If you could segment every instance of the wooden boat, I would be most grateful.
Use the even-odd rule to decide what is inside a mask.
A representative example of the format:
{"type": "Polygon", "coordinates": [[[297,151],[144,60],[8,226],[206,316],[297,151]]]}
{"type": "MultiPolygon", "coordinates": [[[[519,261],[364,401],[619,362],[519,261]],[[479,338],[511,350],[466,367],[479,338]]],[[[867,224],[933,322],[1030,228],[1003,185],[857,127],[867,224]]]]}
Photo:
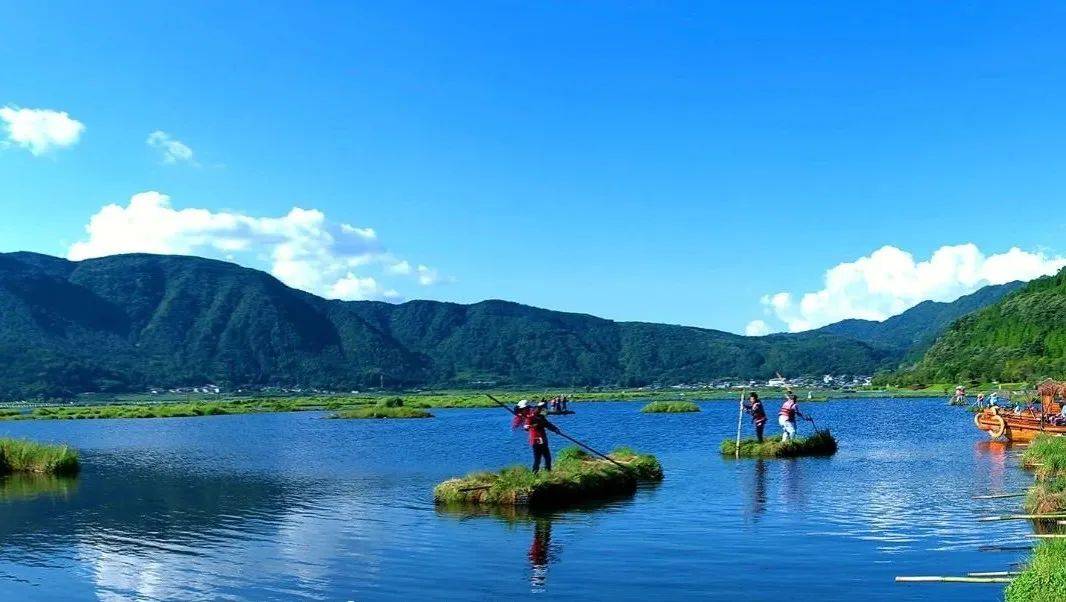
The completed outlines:
{"type": "Polygon", "coordinates": [[[1053,420],[1059,416],[1062,407],[1060,402],[1066,395],[1066,384],[1048,379],[1039,385],[1038,392],[1041,398],[1040,408],[1030,407],[1018,413],[998,407],[986,408],[974,416],[974,422],[977,428],[986,432],[993,438],[1003,437],[1010,441],[1023,442],[1031,441],[1041,434],[1060,436],[1066,436],[1066,424],[1054,424],[1053,420]]]}
{"type": "Polygon", "coordinates": [[[576,413],[572,410],[551,410],[546,412],[547,415],[571,415],[576,413]]]}

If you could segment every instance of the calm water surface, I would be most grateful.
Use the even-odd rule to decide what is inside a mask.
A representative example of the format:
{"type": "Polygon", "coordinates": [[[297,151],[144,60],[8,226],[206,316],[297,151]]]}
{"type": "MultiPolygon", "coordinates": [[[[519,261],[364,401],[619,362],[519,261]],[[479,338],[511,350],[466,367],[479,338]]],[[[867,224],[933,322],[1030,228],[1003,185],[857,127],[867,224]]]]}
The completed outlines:
{"type": "Polygon", "coordinates": [[[733,599],[996,600],[1003,596],[998,585],[895,584],[893,576],[1006,570],[1024,557],[1025,551],[984,548],[1025,546],[1030,526],[1022,522],[976,523],[977,515],[1015,511],[1021,500],[973,501],[971,495],[1026,488],[1030,479],[1016,467],[1019,450],[989,443],[972,427],[969,415],[938,400],[848,400],[800,406],[833,430],[842,446],[835,458],[766,461],[722,459],[716,447],[735,430],[735,404],[707,401],[701,414],[641,415],[641,403],[577,404],[578,414],[556,420],[569,433],[605,450],[624,443],[660,456],[667,480],[626,500],[545,516],[456,515],[436,511],[431,498],[432,485],[449,476],[526,460],[525,435],[511,432],[504,410],[436,410],[436,419],[405,421],[337,421],[306,413],[201,418],[0,423],[0,435],[71,443],[82,452],[83,472],[76,481],[0,481],[0,596],[4,599],[185,599],[304,599],[351,600],[433,598],[476,599],[548,596],[554,599],[710,598],[733,599]]]}

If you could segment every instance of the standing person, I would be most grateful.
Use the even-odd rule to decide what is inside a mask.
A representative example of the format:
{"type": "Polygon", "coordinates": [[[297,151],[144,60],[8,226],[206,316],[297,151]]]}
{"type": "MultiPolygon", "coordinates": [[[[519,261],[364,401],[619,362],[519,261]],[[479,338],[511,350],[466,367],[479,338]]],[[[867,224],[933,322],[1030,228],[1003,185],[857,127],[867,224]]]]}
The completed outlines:
{"type": "Polygon", "coordinates": [[[547,431],[559,432],[557,428],[548,421],[545,415],[546,403],[542,401],[529,413],[525,428],[529,431],[529,441],[533,454],[533,462],[532,471],[535,473],[539,472],[541,461],[544,461],[545,470],[550,472],[552,467],[552,458],[547,436],[547,431]]]}
{"type": "Polygon", "coordinates": [[[512,430],[516,429],[520,426],[525,426],[528,418],[529,404],[528,400],[523,399],[519,401],[514,412],[514,416],[511,424],[512,430]]]}
{"type": "Polygon", "coordinates": [[[763,438],[764,428],[767,421],[767,416],[763,405],[757,393],[753,391],[749,395],[749,401],[743,404],[745,411],[751,414],[751,418],[756,430],[756,438],[759,443],[763,443],[763,438]]]}
{"type": "Polygon", "coordinates": [[[783,430],[782,442],[787,442],[796,438],[796,417],[807,418],[799,411],[795,394],[789,394],[781,407],[779,414],[779,423],[783,430]]]}

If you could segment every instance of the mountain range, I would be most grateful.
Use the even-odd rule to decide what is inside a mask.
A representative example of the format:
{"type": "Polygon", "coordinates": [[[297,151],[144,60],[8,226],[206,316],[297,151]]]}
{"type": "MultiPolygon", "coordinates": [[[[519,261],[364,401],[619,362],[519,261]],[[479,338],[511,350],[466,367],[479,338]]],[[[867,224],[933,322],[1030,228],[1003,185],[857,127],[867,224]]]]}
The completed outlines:
{"type": "Polygon", "coordinates": [[[1063,379],[1066,375],[1066,267],[1057,274],[1033,280],[997,302],[969,313],[953,323],[939,337],[919,361],[896,374],[890,375],[891,379],[904,384],[989,381],[1012,382],[1033,382],[1048,378],[1063,379]]]}
{"type": "Polygon", "coordinates": [[[199,257],[131,254],[74,262],[41,254],[20,252],[0,254],[0,398],[65,396],[86,391],[142,391],[150,387],[194,386],[212,382],[228,388],[243,385],[299,386],[339,390],[372,386],[461,386],[482,382],[529,386],[643,385],[709,381],[718,378],[765,378],[773,375],[868,374],[894,366],[924,349],[947,324],[1016,290],[1020,283],[987,288],[951,303],[925,303],[883,322],[849,320],[808,332],[749,337],[704,328],[636,322],[617,322],[588,315],[553,311],[495,299],[469,305],[433,301],[385,302],[328,300],[288,287],[264,272],[199,257]]]}

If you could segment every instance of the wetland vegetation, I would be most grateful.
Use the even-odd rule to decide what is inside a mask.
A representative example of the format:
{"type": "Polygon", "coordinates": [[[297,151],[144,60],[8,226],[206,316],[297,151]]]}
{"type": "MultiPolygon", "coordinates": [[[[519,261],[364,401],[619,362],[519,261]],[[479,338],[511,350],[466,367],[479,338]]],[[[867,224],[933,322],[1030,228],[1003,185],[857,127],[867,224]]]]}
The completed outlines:
{"type": "MultiPolygon", "coordinates": [[[[828,430],[821,430],[808,437],[799,437],[787,442],[782,442],[780,438],[766,437],[761,443],[755,439],[743,439],[740,443],[739,456],[749,458],[788,458],[806,456],[829,456],[835,454],[837,450],[837,442],[828,430]]],[[[735,456],[737,448],[735,440],[724,440],[720,447],[721,453],[726,456],[735,456]]]]}
{"type": "Polygon", "coordinates": [[[525,466],[508,467],[498,472],[475,472],[464,477],[450,479],[438,485],[434,491],[434,499],[438,504],[453,505],[466,505],[556,507],[577,504],[601,498],[632,493],[641,481],[660,481],[663,477],[662,467],[657,458],[622,447],[611,452],[609,456],[614,462],[594,457],[575,447],[570,447],[559,452],[554,470],[535,473],[525,466]]]}
{"type": "Polygon", "coordinates": [[[0,438],[0,475],[5,475],[13,473],[28,473],[54,475],[76,475],[80,468],[77,451],[65,445],[43,444],[21,439],[0,438]]]}

